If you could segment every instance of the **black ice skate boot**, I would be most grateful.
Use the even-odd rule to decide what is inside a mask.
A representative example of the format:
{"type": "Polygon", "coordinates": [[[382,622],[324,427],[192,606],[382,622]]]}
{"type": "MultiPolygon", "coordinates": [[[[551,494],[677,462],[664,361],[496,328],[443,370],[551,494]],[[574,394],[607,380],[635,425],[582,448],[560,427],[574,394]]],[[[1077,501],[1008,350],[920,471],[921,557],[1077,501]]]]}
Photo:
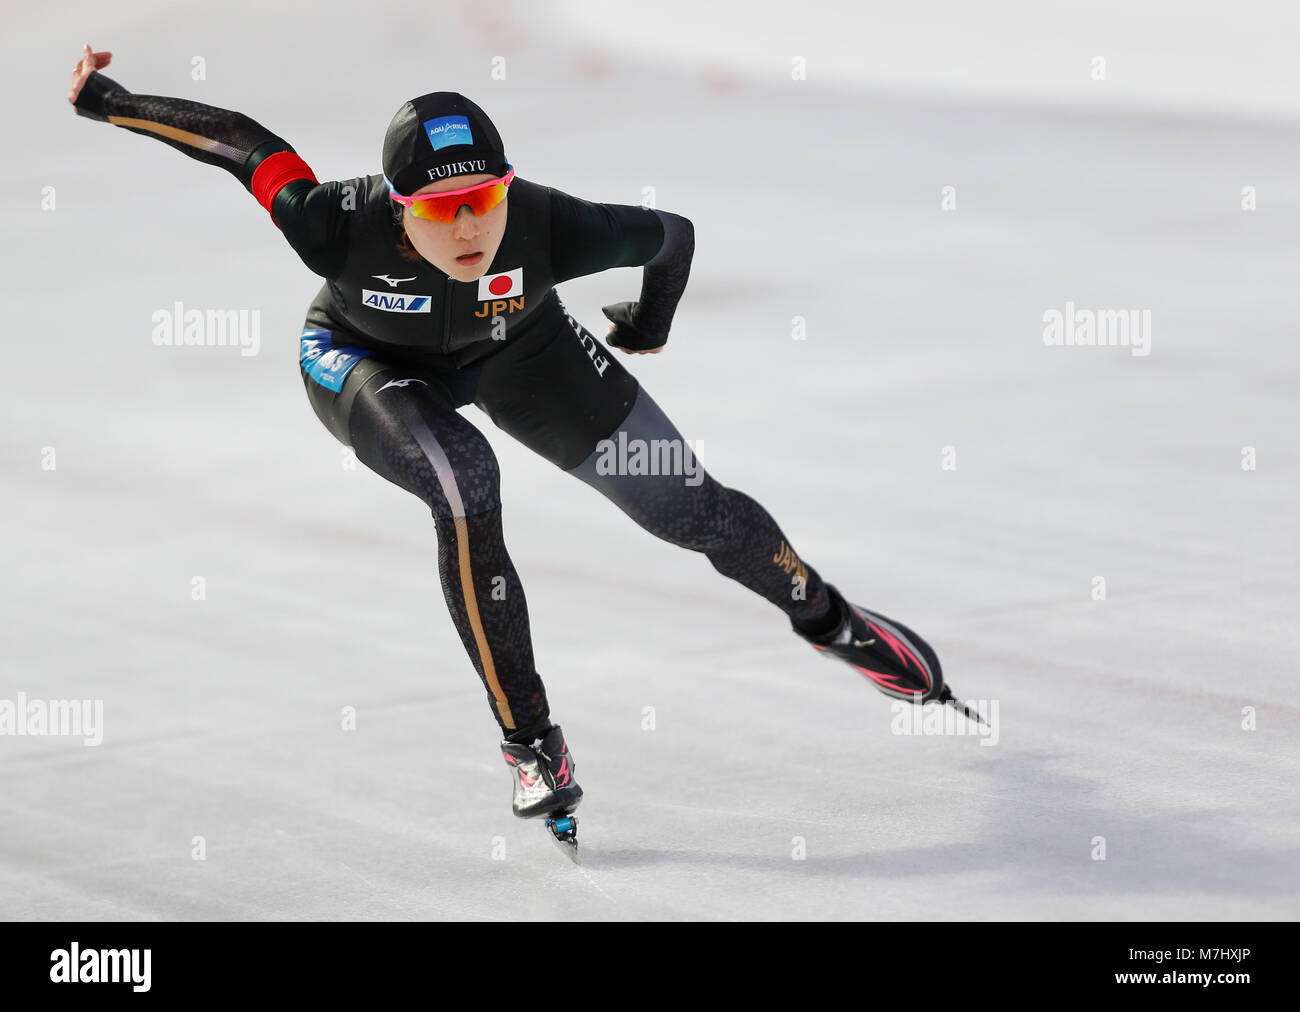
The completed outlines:
{"type": "MultiPolygon", "coordinates": [[[[522,818],[536,818],[571,813],[581,801],[583,791],[574,778],[574,763],[560,726],[552,724],[549,728],[534,732],[531,742],[519,743],[506,739],[501,742],[502,755],[515,776],[513,810],[515,815],[522,818]]],[[[524,732],[520,737],[527,737],[530,732],[524,732]]]]}
{"type": "Polygon", "coordinates": [[[939,660],[930,645],[901,623],[847,602],[829,582],[827,588],[834,609],[838,609],[839,621],[834,628],[819,635],[808,635],[792,623],[794,630],[825,656],[843,660],[871,680],[880,691],[888,696],[916,703],[938,700],[946,702],[952,695],[945,687],[939,660]]]}

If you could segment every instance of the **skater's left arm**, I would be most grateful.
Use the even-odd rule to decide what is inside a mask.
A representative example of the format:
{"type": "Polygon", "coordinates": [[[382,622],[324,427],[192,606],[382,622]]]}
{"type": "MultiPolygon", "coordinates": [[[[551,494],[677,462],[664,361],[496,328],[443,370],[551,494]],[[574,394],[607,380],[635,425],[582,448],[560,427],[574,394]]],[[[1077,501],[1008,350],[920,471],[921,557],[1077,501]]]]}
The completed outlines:
{"type": "Polygon", "coordinates": [[[672,213],[654,210],[661,220],[664,233],[663,243],[654,257],[645,263],[640,300],[636,302],[625,302],[603,307],[602,311],[614,323],[607,337],[608,344],[630,353],[659,352],[665,344],[676,308],[686,286],[694,249],[694,230],[689,219],[672,213]]]}
{"type": "Polygon", "coordinates": [[[552,262],[557,283],[614,267],[645,265],[640,300],[603,307],[603,312],[613,323],[606,341],[627,353],[654,353],[663,349],[678,302],[685,290],[694,250],[694,230],[689,219],[673,213],[631,205],[592,203],[552,189],[552,262]]]}

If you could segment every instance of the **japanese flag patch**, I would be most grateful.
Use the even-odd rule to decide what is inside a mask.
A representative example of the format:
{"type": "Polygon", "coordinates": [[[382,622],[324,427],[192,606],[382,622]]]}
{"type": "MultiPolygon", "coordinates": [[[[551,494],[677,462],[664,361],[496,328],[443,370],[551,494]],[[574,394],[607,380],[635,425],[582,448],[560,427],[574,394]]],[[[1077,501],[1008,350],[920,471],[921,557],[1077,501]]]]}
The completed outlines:
{"type": "Polygon", "coordinates": [[[507,272],[486,275],[478,280],[478,301],[484,301],[515,297],[523,295],[522,274],[522,267],[507,272]]]}

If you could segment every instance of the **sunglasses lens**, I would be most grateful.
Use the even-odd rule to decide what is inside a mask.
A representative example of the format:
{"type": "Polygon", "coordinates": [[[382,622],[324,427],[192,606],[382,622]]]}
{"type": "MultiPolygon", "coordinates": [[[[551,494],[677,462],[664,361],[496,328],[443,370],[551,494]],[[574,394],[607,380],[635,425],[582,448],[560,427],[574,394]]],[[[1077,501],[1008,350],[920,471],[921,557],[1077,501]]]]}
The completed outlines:
{"type": "Polygon", "coordinates": [[[429,198],[415,200],[410,208],[413,215],[418,218],[446,223],[453,222],[461,206],[469,205],[473,214],[480,217],[501,203],[505,199],[507,188],[505,184],[499,181],[492,181],[482,187],[469,192],[447,197],[433,196],[429,198]]]}
{"type": "Polygon", "coordinates": [[[444,221],[439,207],[433,201],[425,200],[415,200],[410,206],[409,210],[413,216],[424,220],[439,221],[444,221]]]}

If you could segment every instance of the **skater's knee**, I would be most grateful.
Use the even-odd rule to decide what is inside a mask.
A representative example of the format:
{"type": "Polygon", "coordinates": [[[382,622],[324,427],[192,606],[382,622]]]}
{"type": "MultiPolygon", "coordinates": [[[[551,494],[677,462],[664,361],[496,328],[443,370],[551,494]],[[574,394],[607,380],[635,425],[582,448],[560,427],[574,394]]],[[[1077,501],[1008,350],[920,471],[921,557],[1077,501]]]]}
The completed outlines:
{"type": "Polygon", "coordinates": [[[706,553],[729,543],[734,539],[736,531],[736,518],[729,490],[706,475],[705,480],[700,486],[699,494],[695,498],[692,521],[684,533],[690,540],[689,549],[706,553]]]}
{"type": "Polygon", "coordinates": [[[500,474],[498,462],[485,436],[466,422],[458,426],[431,426],[422,419],[417,418],[386,425],[378,435],[371,426],[361,433],[354,432],[354,446],[360,458],[370,467],[423,501],[437,520],[487,513],[500,506],[500,474]]]}
{"type": "Polygon", "coordinates": [[[434,516],[439,519],[472,516],[488,513],[500,507],[500,471],[498,462],[486,438],[476,430],[471,429],[450,440],[440,441],[437,446],[420,445],[425,466],[421,470],[421,497],[429,506],[434,516]]]}
{"type": "Polygon", "coordinates": [[[652,534],[679,547],[694,551],[707,553],[731,541],[735,534],[734,512],[731,508],[726,489],[701,471],[703,480],[695,485],[661,483],[653,493],[648,483],[644,488],[647,494],[629,498],[620,504],[637,523],[652,534]]]}

